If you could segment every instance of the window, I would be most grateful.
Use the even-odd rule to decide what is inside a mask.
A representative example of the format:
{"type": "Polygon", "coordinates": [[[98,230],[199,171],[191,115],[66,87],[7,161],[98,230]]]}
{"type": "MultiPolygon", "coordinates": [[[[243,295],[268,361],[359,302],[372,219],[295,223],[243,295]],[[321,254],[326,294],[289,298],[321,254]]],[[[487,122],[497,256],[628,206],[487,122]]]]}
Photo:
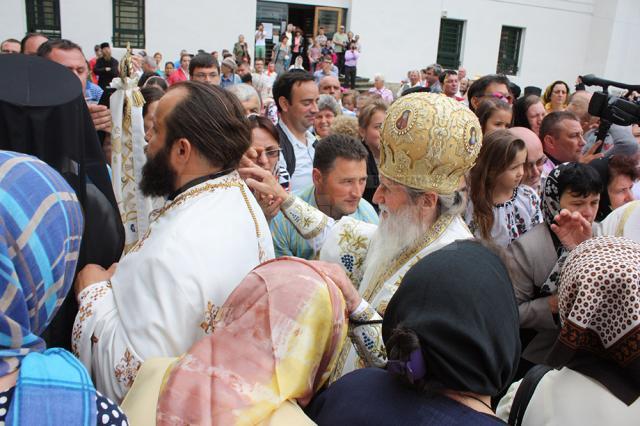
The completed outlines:
{"type": "Polygon", "coordinates": [[[448,69],[456,69],[460,66],[460,61],[463,35],[464,21],[441,18],[437,59],[437,63],[448,69]]]}
{"type": "Polygon", "coordinates": [[[60,19],[60,11],[59,0],[26,0],[27,32],[36,32],[41,33],[51,38],[61,38],[60,19]]]}
{"type": "Polygon", "coordinates": [[[499,50],[496,73],[500,74],[511,75],[517,75],[519,63],[521,46],[522,41],[523,29],[521,28],[507,26],[503,26],[502,29],[499,50]]]}
{"type": "Polygon", "coordinates": [[[132,48],[145,48],[145,7],[144,0],[113,0],[113,43],[114,47],[126,47],[128,41],[132,48]]]}

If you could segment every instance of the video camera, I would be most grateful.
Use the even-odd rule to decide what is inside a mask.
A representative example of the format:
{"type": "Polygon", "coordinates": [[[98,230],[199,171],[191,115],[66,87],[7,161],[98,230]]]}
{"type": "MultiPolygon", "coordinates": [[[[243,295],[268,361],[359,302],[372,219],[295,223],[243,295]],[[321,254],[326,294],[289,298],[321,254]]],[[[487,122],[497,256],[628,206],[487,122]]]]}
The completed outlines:
{"type": "MultiPolygon", "coordinates": [[[[588,109],[589,115],[600,117],[600,124],[596,136],[596,140],[604,141],[612,124],[624,126],[629,126],[633,124],[640,124],[640,101],[632,101],[615,96],[608,93],[609,86],[625,89],[631,92],[635,91],[640,92],[640,85],[631,85],[598,78],[592,74],[579,77],[586,86],[598,86],[602,87],[602,91],[593,93],[588,109]]],[[[596,152],[600,151],[603,145],[601,145],[596,152]]]]}

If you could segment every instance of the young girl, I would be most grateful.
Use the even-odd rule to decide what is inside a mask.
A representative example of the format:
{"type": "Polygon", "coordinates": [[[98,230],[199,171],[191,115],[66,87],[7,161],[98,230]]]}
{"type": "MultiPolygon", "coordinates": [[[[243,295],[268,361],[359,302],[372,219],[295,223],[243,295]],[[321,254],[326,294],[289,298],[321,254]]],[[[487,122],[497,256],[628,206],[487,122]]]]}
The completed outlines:
{"type": "Polygon", "coordinates": [[[483,133],[485,136],[498,129],[505,129],[511,126],[512,118],[512,110],[511,105],[497,98],[487,98],[481,102],[476,110],[476,114],[480,122],[483,133]]]}
{"type": "Polygon", "coordinates": [[[490,240],[503,247],[542,221],[539,197],[532,188],[520,184],[524,173],[524,165],[527,159],[527,152],[524,142],[514,136],[507,130],[496,130],[485,137],[476,163],[470,172],[470,201],[467,207],[466,221],[474,235],[479,238],[490,240]]]}

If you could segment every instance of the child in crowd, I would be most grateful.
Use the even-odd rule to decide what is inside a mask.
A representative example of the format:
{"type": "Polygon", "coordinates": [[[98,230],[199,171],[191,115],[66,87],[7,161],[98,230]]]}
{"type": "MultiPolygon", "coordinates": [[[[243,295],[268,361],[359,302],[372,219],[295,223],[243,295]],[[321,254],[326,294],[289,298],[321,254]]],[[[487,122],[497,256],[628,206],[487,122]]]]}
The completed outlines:
{"type": "Polygon", "coordinates": [[[475,237],[491,240],[504,248],[513,240],[526,232],[542,220],[539,197],[532,188],[521,184],[527,157],[527,151],[524,142],[511,134],[508,130],[502,129],[491,132],[484,140],[476,164],[470,171],[470,201],[467,207],[466,221],[475,237]]]}
{"type": "Polygon", "coordinates": [[[485,136],[498,129],[505,129],[511,126],[512,118],[512,109],[510,104],[499,99],[491,97],[486,99],[481,102],[476,110],[476,114],[480,122],[483,133],[485,136]]]}
{"type": "Polygon", "coordinates": [[[350,90],[346,92],[345,92],[342,97],[342,106],[346,109],[352,112],[355,112],[356,108],[356,103],[358,95],[358,92],[354,90],[350,90]]]}

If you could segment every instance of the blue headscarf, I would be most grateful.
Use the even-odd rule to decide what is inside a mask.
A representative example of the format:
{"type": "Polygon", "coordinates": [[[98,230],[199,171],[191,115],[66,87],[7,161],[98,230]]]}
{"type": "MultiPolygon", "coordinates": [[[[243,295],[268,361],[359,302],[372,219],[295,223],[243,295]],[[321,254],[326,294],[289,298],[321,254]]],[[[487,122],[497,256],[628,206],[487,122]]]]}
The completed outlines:
{"type": "Polygon", "coordinates": [[[0,151],[0,292],[0,376],[4,376],[20,368],[12,402],[7,417],[7,424],[48,424],[53,413],[56,423],[95,424],[95,390],[86,371],[76,358],[62,349],[46,349],[45,343],[40,336],[62,303],[73,282],[83,230],[82,210],[73,190],[59,174],[43,162],[33,157],[6,151],[0,151]]]}

